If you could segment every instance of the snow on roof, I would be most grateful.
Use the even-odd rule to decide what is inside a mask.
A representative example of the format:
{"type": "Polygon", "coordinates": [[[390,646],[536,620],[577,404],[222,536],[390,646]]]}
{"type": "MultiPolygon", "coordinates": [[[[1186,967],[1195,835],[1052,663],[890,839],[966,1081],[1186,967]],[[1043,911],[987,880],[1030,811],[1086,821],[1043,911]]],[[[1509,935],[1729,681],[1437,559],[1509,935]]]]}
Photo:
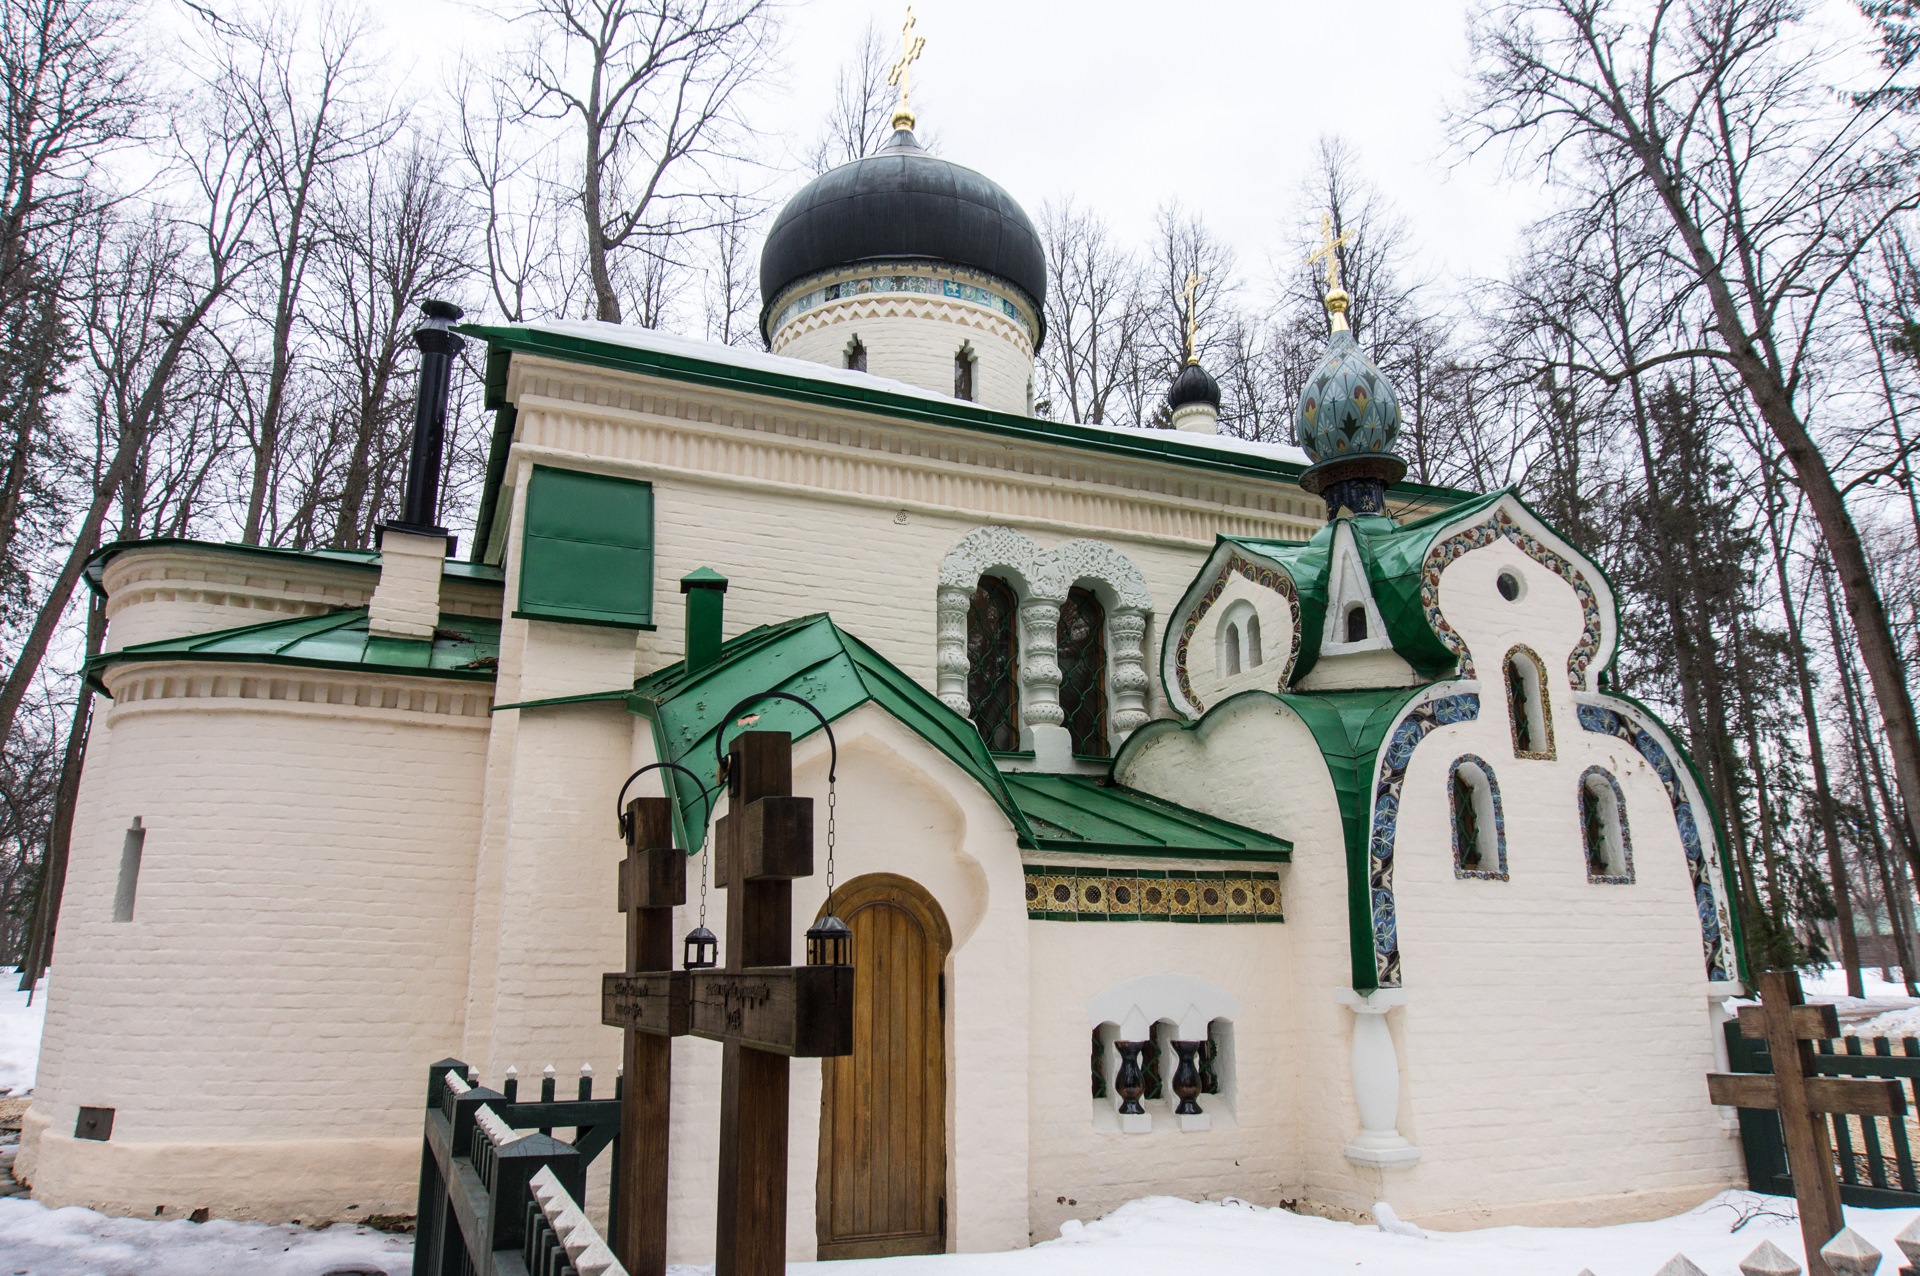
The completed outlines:
{"type": "MultiPolygon", "coordinates": [[[[880,392],[944,404],[957,402],[953,397],[893,379],[743,347],[667,334],[643,327],[592,320],[546,320],[512,326],[552,335],[726,365],[746,370],[880,392]]],[[[1165,431],[1179,443],[1197,448],[1305,465],[1312,463],[1303,450],[1291,445],[1260,442],[1221,435],[1165,431]]],[[[1141,431],[1106,424],[1072,423],[1080,429],[1134,435],[1141,431]]]]}

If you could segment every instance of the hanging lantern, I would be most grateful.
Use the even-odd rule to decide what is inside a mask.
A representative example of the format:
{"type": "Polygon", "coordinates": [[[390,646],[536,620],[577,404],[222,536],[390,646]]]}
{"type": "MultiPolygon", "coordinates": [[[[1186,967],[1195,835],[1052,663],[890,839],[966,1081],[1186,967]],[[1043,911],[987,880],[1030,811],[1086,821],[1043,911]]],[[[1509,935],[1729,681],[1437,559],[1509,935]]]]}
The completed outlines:
{"type": "Polygon", "coordinates": [[[829,912],[807,930],[805,940],[808,966],[852,966],[853,935],[846,924],[829,912]]]}
{"type": "Polygon", "coordinates": [[[717,966],[717,936],[703,924],[688,933],[684,941],[683,966],[685,970],[711,969],[717,966]]]}

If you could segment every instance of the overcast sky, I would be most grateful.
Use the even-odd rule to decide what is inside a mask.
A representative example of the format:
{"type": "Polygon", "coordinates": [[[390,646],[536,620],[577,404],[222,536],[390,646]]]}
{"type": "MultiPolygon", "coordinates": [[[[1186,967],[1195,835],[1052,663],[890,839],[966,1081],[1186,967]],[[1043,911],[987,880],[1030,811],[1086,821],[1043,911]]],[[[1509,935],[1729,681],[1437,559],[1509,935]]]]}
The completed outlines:
{"type": "MultiPolygon", "coordinates": [[[[1260,286],[1319,136],[1338,133],[1358,149],[1366,174],[1397,201],[1431,270],[1455,275],[1501,273],[1520,227],[1534,211],[1489,161],[1460,165],[1445,144],[1444,109],[1463,90],[1466,0],[1186,0],[918,0],[914,7],[927,49],[915,69],[915,106],[947,157],[978,169],[1003,184],[1037,219],[1042,203],[1070,196],[1100,212],[1128,242],[1145,240],[1157,205],[1175,196],[1236,248],[1247,283],[1260,286]]],[[[753,108],[770,138],[768,183],[787,194],[805,178],[800,157],[832,100],[834,75],[870,20],[895,47],[905,5],[864,0],[796,0],[786,9],[782,79],[753,108]]],[[[447,82],[440,60],[462,44],[478,55],[502,36],[493,24],[475,20],[486,0],[418,0],[378,9],[397,50],[415,50],[421,80],[447,82]]]]}

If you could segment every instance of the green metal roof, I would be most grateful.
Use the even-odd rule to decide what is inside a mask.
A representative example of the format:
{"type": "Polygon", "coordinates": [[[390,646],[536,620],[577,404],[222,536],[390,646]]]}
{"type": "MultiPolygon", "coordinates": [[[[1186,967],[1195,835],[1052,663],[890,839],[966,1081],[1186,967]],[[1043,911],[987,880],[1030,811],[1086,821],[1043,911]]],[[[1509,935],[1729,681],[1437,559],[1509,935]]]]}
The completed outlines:
{"type": "MultiPolygon", "coordinates": [[[[679,661],[639,680],[627,698],[628,708],[653,722],[657,757],[687,766],[710,788],[718,784],[715,738],[725,725],[721,718],[742,701],[765,692],[781,691],[804,698],[831,722],[870,702],[878,704],[979,783],[1006,815],[1022,848],[1191,858],[1285,860],[1292,849],[1285,841],[1088,777],[1001,773],[973,725],[823,613],[753,629],[723,643],[718,660],[692,676],[679,661]]],[[[682,845],[695,850],[705,841],[707,808],[705,793],[686,777],[668,770],[682,845]]],[[[797,741],[820,729],[816,718],[786,700],[764,699],[753,704],[757,728],[789,731],[797,741]]]]}
{"type": "MultiPolygon", "coordinates": [[[[507,447],[503,435],[511,433],[515,414],[505,398],[509,359],[515,351],[576,363],[761,394],[912,422],[957,428],[991,436],[1188,466],[1243,478],[1296,484],[1305,466],[1256,453],[1209,447],[1170,430],[1115,431],[991,410],[970,402],[909,395],[830,379],[792,374],[518,326],[462,325],[458,332],[487,341],[486,406],[498,412],[473,547],[475,558],[483,556],[490,540],[497,494],[504,478],[507,447]]],[[[1404,483],[1394,489],[1399,496],[1429,504],[1453,505],[1472,494],[1446,487],[1404,483]]]]}
{"type": "MultiPolygon", "coordinates": [[[[240,542],[216,542],[177,537],[155,537],[115,541],[103,546],[90,556],[83,570],[90,588],[97,593],[103,592],[102,576],[107,563],[118,554],[134,549],[178,547],[236,555],[284,560],[293,559],[358,570],[378,571],[381,561],[380,551],[320,548],[302,549],[253,545],[240,542]]],[[[498,566],[449,558],[443,568],[443,577],[499,585],[504,579],[504,572],[498,566]]]]}
{"type": "Polygon", "coordinates": [[[1030,828],[1031,849],[1137,856],[1197,857],[1217,860],[1290,861],[1291,842],[1189,809],[1157,797],[1091,776],[1008,772],[1001,777],[1030,828]]]}
{"type": "MultiPolygon", "coordinates": [[[[1402,524],[1381,515],[1347,517],[1324,526],[1307,542],[1221,536],[1220,543],[1230,543],[1282,567],[1292,577],[1302,605],[1300,653],[1292,675],[1296,682],[1317,664],[1328,599],[1329,567],[1335,530],[1342,522],[1351,528],[1375,599],[1395,650],[1424,677],[1437,678],[1452,672],[1457,657],[1428,622],[1421,596],[1421,574],[1427,552],[1442,529],[1495,505],[1511,489],[1500,489],[1402,524]]],[[[1214,568],[1211,559],[1187,591],[1189,596],[1209,584],[1214,568]]],[[[1191,603],[1183,598],[1182,611],[1191,603]]]]}
{"type": "Polygon", "coordinates": [[[132,645],[93,658],[84,671],[94,687],[105,693],[100,673],[114,665],[153,661],[200,661],[339,669],[495,682],[500,636],[499,620],[443,614],[431,642],[378,637],[369,634],[367,608],[353,608],[202,634],[132,645]]]}

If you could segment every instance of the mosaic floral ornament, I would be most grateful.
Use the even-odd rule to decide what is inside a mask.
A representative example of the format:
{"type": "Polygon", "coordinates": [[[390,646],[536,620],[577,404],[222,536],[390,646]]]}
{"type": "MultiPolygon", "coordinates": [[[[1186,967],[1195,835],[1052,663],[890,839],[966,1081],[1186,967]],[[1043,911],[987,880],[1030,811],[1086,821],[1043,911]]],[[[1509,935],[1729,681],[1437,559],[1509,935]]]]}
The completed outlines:
{"type": "Polygon", "coordinates": [[[1706,853],[1692,805],[1671,755],[1649,731],[1630,720],[1624,713],[1603,705],[1579,704],[1576,713],[1582,727],[1591,732],[1616,737],[1632,745],[1650,765],[1667,791],[1687,862],[1702,931],[1702,942],[1708,978],[1713,981],[1728,981],[1738,978],[1731,942],[1732,925],[1718,863],[1706,853]]]}
{"type": "Polygon", "coordinates": [[[1231,555],[1189,614],[1176,643],[1175,674],[1179,690],[1196,714],[1204,712],[1206,706],[1190,685],[1189,652],[1192,641],[1203,619],[1223,595],[1231,575],[1237,574],[1259,586],[1273,590],[1287,601],[1291,633],[1288,653],[1279,671],[1276,688],[1284,688],[1289,684],[1301,645],[1302,619],[1298,591],[1290,575],[1276,568],[1259,566],[1235,553],[1231,555]]]}
{"type": "Polygon", "coordinates": [[[1402,422],[1395,389],[1381,371],[1361,351],[1350,330],[1341,327],[1330,336],[1327,355],[1309,379],[1303,392],[1295,419],[1299,444],[1315,463],[1342,456],[1391,452],[1402,422]]]}
{"type": "Polygon", "coordinates": [[[1438,602],[1438,581],[1447,566],[1466,554],[1504,538],[1514,543],[1521,551],[1572,586],[1582,608],[1583,625],[1581,639],[1568,656],[1568,677],[1574,690],[1589,690],[1588,677],[1602,638],[1601,611],[1597,595],[1584,576],[1572,563],[1520,526],[1504,509],[1497,509],[1487,519],[1432,545],[1422,565],[1421,600],[1429,626],[1460,659],[1459,677],[1477,678],[1475,663],[1465,642],[1442,615],[1438,602]]]}
{"type": "MultiPolygon", "coordinates": [[[[1478,719],[1481,701],[1477,693],[1465,692],[1427,700],[1413,707],[1396,727],[1381,754],[1375,783],[1368,865],[1372,936],[1378,988],[1399,987],[1401,980],[1401,959],[1397,944],[1397,924],[1393,886],[1394,845],[1401,793],[1415,747],[1435,728],[1478,719]]],[[[1502,848],[1504,844],[1503,826],[1499,824],[1502,848]]]]}

